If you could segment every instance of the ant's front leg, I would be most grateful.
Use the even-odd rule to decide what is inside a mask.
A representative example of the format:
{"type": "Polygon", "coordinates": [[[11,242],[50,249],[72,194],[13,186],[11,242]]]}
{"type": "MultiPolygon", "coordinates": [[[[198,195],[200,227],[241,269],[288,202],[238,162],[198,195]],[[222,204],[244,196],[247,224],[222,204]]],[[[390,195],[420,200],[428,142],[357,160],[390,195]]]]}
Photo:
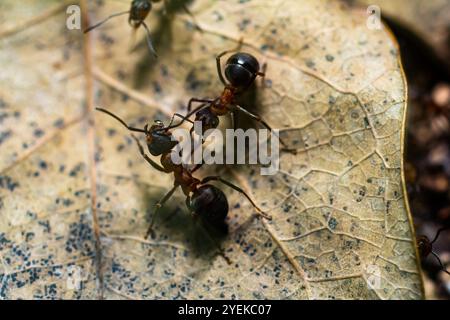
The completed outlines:
{"type": "Polygon", "coordinates": [[[272,217],[263,211],[255,204],[251,198],[244,190],[230,182],[226,180],[225,180],[219,176],[211,176],[204,178],[201,182],[201,184],[205,184],[210,181],[217,181],[222,183],[228,186],[237,191],[245,196],[257,211],[259,215],[268,220],[272,220],[272,217]]]}
{"type": "Polygon", "coordinates": [[[216,100],[209,99],[205,99],[191,98],[188,103],[187,109],[188,111],[187,115],[183,116],[181,116],[182,120],[176,124],[168,126],[164,129],[168,130],[179,127],[180,126],[185,122],[183,121],[188,121],[192,123],[192,121],[188,120],[190,117],[199,111],[210,105],[210,104],[215,102],[216,100]],[[191,111],[193,102],[201,103],[203,103],[202,104],[191,111]]]}
{"type": "Polygon", "coordinates": [[[182,119],[182,121],[187,121],[191,123],[191,124],[195,124],[194,123],[193,121],[178,113],[174,113],[172,116],[172,117],[168,126],[168,127],[172,127],[171,126],[173,122],[175,117],[178,117],[182,119]]]}
{"type": "Polygon", "coordinates": [[[141,23],[143,26],[146,32],[146,38],[147,44],[151,54],[152,54],[154,58],[157,58],[158,56],[155,49],[154,48],[153,43],[151,38],[151,34],[149,28],[145,22],[143,20],[141,23]]]}
{"type": "Polygon", "coordinates": [[[289,148],[287,144],[280,138],[278,134],[273,132],[273,130],[266,121],[261,118],[261,117],[250,112],[244,108],[236,104],[235,103],[234,107],[236,110],[242,112],[247,115],[254,120],[260,123],[272,133],[275,134],[284,148],[282,150],[295,154],[298,153],[296,149],[289,148]]]}
{"type": "Polygon", "coordinates": [[[179,185],[177,184],[175,184],[173,188],[159,201],[155,204],[155,209],[152,217],[151,222],[149,226],[145,235],[145,239],[147,239],[150,234],[153,230],[153,226],[158,212],[159,212],[159,210],[171,197],[179,185]]]}
{"type": "Polygon", "coordinates": [[[167,172],[163,167],[159,165],[155,162],[146,154],[142,145],[138,139],[133,134],[132,136],[133,138],[136,142],[138,146],[139,150],[139,151],[142,156],[151,166],[157,170],[162,172],[167,173],[167,172]]]}

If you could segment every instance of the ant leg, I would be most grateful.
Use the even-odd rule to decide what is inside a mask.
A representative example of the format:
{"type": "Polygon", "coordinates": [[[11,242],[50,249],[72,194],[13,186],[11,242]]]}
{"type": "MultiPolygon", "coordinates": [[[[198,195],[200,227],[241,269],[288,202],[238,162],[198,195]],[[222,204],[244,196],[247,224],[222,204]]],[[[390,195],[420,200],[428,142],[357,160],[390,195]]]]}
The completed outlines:
{"type": "Polygon", "coordinates": [[[236,128],[237,130],[237,114],[235,112],[231,111],[230,114],[231,126],[235,132],[236,128]]]}
{"type": "Polygon", "coordinates": [[[145,31],[146,29],[146,36],[147,44],[152,55],[156,58],[158,57],[156,52],[152,43],[150,32],[150,31],[147,25],[143,20],[142,22],[142,26],[143,24],[145,31]]]}
{"type": "Polygon", "coordinates": [[[439,257],[434,251],[431,251],[431,253],[438,261],[441,267],[442,271],[443,271],[450,275],[450,272],[447,270],[446,269],[439,257]]]}
{"type": "Polygon", "coordinates": [[[219,176],[211,176],[204,178],[201,182],[201,184],[204,184],[210,181],[217,181],[222,183],[228,186],[244,195],[258,212],[258,214],[265,218],[266,219],[271,221],[272,217],[261,210],[253,201],[250,197],[244,190],[228,181],[227,181],[223,179],[219,176]]]}
{"type": "Polygon", "coordinates": [[[223,74],[221,64],[221,58],[225,55],[232,52],[238,51],[241,47],[243,42],[243,38],[240,38],[237,47],[231,50],[227,50],[222,52],[218,55],[216,57],[216,62],[217,72],[222,83],[226,86],[228,85],[223,74]]]}
{"type": "Polygon", "coordinates": [[[85,32],[83,33],[87,33],[96,28],[100,26],[112,18],[122,15],[131,13],[129,12],[131,11],[124,11],[126,12],[121,12],[114,14],[111,15],[105,19],[94,25],[89,27],[83,31],[85,32]]]}
{"type": "Polygon", "coordinates": [[[189,172],[193,173],[199,169],[204,165],[202,164],[198,164],[189,172]]]}
{"type": "Polygon", "coordinates": [[[266,88],[266,83],[265,78],[267,67],[267,63],[265,62],[262,67],[262,71],[261,72],[257,72],[257,75],[260,76],[261,76],[262,83],[262,87],[265,88],[266,88]]]}
{"type": "Polygon", "coordinates": [[[203,99],[195,98],[191,98],[188,103],[187,110],[187,111],[189,115],[192,109],[192,105],[194,102],[199,103],[203,103],[203,104],[196,108],[199,108],[207,104],[214,102],[216,100],[208,99],[203,99]]]}
{"type": "Polygon", "coordinates": [[[169,5],[167,0],[164,0],[163,3],[164,3],[163,14],[166,15],[167,15],[168,11],[169,12],[168,8],[169,10],[169,5]]]}
{"type": "Polygon", "coordinates": [[[203,99],[191,98],[188,104],[188,114],[184,116],[183,115],[183,120],[174,125],[167,127],[163,129],[169,130],[175,128],[179,126],[194,114],[203,109],[209,106],[209,104],[214,102],[216,100],[207,99],[203,99]],[[203,102],[203,104],[202,104],[193,110],[191,112],[190,110],[193,102],[203,102]]]}
{"type": "MultiPolygon", "coordinates": [[[[219,252],[219,253],[226,261],[228,265],[230,265],[232,264],[231,260],[227,257],[223,249],[218,242],[210,233],[207,228],[207,227],[202,219],[200,219],[200,224],[204,232],[208,237],[214,244],[217,248],[219,252]]],[[[194,217],[196,217],[195,213],[194,212],[194,217]]]]}
{"type": "Polygon", "coordinates": [[[430,243],[433,244],[438,238],[441,232],[445,230],[450,229],[450,226],[446,226],[448,227],[443,227],[438,230],[434,238],[430,243]]]}
{"type": "Polygon", "coordinates": [[[169,127],[171,126],[173,122],[175,117],[179,117],[180,118],[184,120],[182,121],[187,121],[191,123],[191,124],[195,124],[194,123],[193,121],[178,113],[174,113],[168,126],[169,127]]]}
{"type": "Polygon", "coordinates": [[[155,162],[146,154],[145,153],[142,145],[137,138],[133,135],[132,136],[132,137],[136,142],[138,146],[139,150],[139,151],[142,156],[152,167],[161,172],[167,173],[167,172],[163,167],[159,165],[155,162]]]}
{"type": "MultiPolygon", "coordinates": [[[[270,131],[272,132],[272,128],[268,125],[268,123],[259,116],[252,113],[247,110],[236,104],[234,106],[238,111],[242,112],[247,115],[254,120],[260,123],[266,128],[270,131]]],[[[276,135],[280,142],[283,146],[283,150],[286,151],[296,154],[296,150],[288,147],[288,146],[279,136],[279,135],[273,132],[274,135],[276,135]]]]}
{"type": "Polygon", "coordinates": [[[145,235],[145,239],[147,239],[151,232],[152,232],[155,219],[159,210],[170,198],[178,187],[180,185],[176,184],[175,184],[173,188],[159,201],[155,204],[155,208],[150,225],[149,226],[145,235]]]}
{"type": "Polygon", "coordinates": [[[199,25],[194,15],[193,14],[185,4],[183,2],[182,6],[183,10],[191,17],[193,25],[194,25],[195,29],[196,29],[201,32],[203,32],[203,30],[199,25]]]}

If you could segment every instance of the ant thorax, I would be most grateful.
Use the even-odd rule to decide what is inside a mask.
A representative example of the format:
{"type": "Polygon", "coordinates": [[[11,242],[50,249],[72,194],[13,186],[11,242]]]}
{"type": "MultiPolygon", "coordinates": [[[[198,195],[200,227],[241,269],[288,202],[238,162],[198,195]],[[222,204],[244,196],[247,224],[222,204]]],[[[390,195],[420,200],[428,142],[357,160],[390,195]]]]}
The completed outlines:
{"type": "Polygon", "coordinates": [[[223,91],[218,102],[214,104],[210,107],[212,108],[214,113],[218,115],[224,115],[228,113],[228,111],[227,106],[231,104],[233,101],[236,93],[236,89],[235,88],[230,86],[226,86],[223,91]]]}

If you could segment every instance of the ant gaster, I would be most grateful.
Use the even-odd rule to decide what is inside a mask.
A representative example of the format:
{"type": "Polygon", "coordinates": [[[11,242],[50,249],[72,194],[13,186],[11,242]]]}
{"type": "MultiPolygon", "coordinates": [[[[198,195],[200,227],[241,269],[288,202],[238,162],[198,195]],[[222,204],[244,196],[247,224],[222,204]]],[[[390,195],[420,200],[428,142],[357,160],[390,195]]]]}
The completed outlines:
{"type": "MultiPolygon", "coordinates": [[[[219,124],[219,116],[230,114],[234,130],[236,125],[235,112],[241,112],[258,122],[272,132],[272,129],[267,122],[259,116],[248,111],[237,103],[236,97],[247,90],[254,82],[257,76],[265,77],[265,73],[260,70],[260,65],[258,61],[253,55],[243,52],[238,52],[230,56],[227,60],[225,66],[225,73],[222,72],[221,62],[221,58],[225,55],[235,51],[237,49],[224,51],[216,57],[216,65],[219,78],[223,84],[224,88],[220,96],[214,99],[208,99],[190,98],[187,108],[187,114],[181,122],[167,128],[171,129],[181,125],[185,119],[189,118],[195,114],[195,121],[201,121],[203,132],[209,129],[216,128],[219,124]],[[193,103],[200,103],[200,105],[192,110],[193,103]]],[[[284,146],[287,151],[295,152],[295,150],[289,149],[284,141],[280,139],[280,143],[284,146]]],[[[241,47],[241,40],[238,47],[241,47]]]]}
{"type": "Polygon", "coordinates": [[[445,267],[437,254],[433,250],[433,245],[437,240],[441,232],[445,230],[450,228],[450,227],[443,227],[438,230],[433,240],[429,241],[431,240],[427,237],[428,236],[422,235],[417,238],[417,244],[419,252],[420,255],[422,259],[426,259],[429,255],[431,253],[437,260],[442,270],[443,271],[450,275],[450,273],[445,267]]]}
{"type": "MultiPolygon", "coordinates": [[[[192,214],[201,218],[201,220],[211,225],[217,226],[223,224],[229,210],[227,198],[223,191],[217,187],[207,183],[213,181],[220,182],[244,195],[254,207],[259,215],[270,220],[272,217],[265,213],[257,206],[246,192],[237,186],[225,180],[219,176],[209,176],[200,180],[196,178],[191,174],[201,166],[200,164],[192,170],[188,170],[181,164],[175,164],[171,158],[171,152],[178,142],[172,139],[172,134],[160,121],[156,121],[149,129],[147,124],[143,129],[131,127],[116,115],[102,108],[96,108],[97,110],[105,113],[116,119],[130,131],[144,133],[146,136],[146,142],[150,153],[154,156],[161,156],[160,161],[161,166],[155,162],[145,153],[143,148],[138,139],[133,135],[134,139],[138,145],[139,151],[144,158],[152,167],[161,172],[174,174],[174,185],[170,191],[156,204],[152,219],[146,234],[145,239],[149,236],[152,231],[153,227],[158,211],[171,197],[177,188],[180,186],[186,198],[185,203],[192,214]]],[[[171,122],[175,116],[183,117],[178,114],[173,115],[171,122]]]]}
{"type": "MultiPolygon", "coordinates": [[[[142,25],[146,31],[147,44],[153,56],[157,57],[150,35],[150,31],[147,25],[144,20],[145,20],[152,9],[152,3],[156,3],[162,0],[133,0],[131,4],[130,10],[125,11],[113,14],[109,16],[105,19],[92,26],[88,27],[84,32],[85,33],[89,32],[94,29],[100,26],[112,18],[123,15],[129,14],[128,22],[131,27],[136,30],[142,25]]],[[[183,3],[182,8],[194,19],[192,14],[187,7],[183,3]]],[[[166,10],[168,6],[167,1],[169,0],[163,0],[166,10]]],[[[198,30],[201,30],[195,22],[194,23],[198,30]]]]}

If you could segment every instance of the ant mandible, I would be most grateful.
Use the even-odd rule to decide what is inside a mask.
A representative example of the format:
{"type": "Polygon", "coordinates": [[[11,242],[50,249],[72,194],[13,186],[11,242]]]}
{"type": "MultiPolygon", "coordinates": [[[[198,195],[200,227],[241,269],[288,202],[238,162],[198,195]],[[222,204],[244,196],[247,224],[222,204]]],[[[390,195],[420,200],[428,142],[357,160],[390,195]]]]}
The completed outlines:
{"type": "MultiPolygon", "coordinates": [[[[148,46],[150,51],[155,58],[157,55],[152,42],[149,29],[147,25],[144,21],[152,9],[152,3],[156,3],[162,0],[133,0],[131,4],[130,10],[125,11],[113,14],[109,16],[105,19],[92,26],[88,27],[84,32],[85,33],[89,32],[94,29],[100,26],[112,18],[123,15],[129,14],[128,21],[131,27],[135,30],[139,28],[142,25],[146,31],[146,37],[148,46]]],[[[194,18],[192,14],[187,7],[183,3],[182,7],[192,18],[194,18]]],[[[167,0],[163,0],[166,10],[168,6],[167,0]]],[[[194,23],[198,30],[201,30],[195,22],[194,23]]]]}
{"type": "MultiPolygon", "coordinates": [[[[260,65],[258,61],[253,55],[243,52],[238,52],[230,56],[226,61],[224,73],[222,72],[221,59],[225,55],[238,50],[242,43],[242,38],[236,49],[225,51],[216,56],[216,66],[218,75],[220,80],[223,84],[224,88],[220,96],[214,99],[209,99],[191,98],[188,103],[186,116],[178,123],[166,128],[171,129],[180,126],[185,120],[195,114],[195,121],[201,121],[203,133],[209,129],[217,128],[219,124],[219,116],[230,114],[234,130],[236,125],[235,112],[242,112],[265,127],[272,132],[272,129],[266,121],[259,116],[250,112],[238,104],[236,100],[237,96],[248,90],[258,76],[264,77],[265,73],[260,70],[260,65]],[[200,103],[200,105],[192,110],[193,103],[200,103]]],[[[289,149],[284,141],[280,139],[280,143],[284,146],[285,150],[295,153],[295,149],[289,149]]],[[[264,64],[263,69],[266,69],[264,64]]]]}
{"type": "Polygon", "coordinates": [[[439,257],[433,250],[433,245],[437,240],[441,232],[450,228],[450,227],[443,227],[438,230],[433,240],[431,242],[430,240],[427,236],[423,235],[419,236],[417,240],[417,244],[420,255],[422,259],[424,259],[428,257],[430,253],[436,258],[438,262],[441,267],[442,271],[450,275],[450,273],[445,267],[439,257]]]}
{"type": "MultiPolygon", "coordinates": [[[[204,221],[212,225],[216,225],[223,224],[229,210],[227,198],[223,191],[217,187],[207,183],[213,181],[219,182],[237,191],[245,196],[256,210],[259,215],[266,219],[271,220],[271,216],[262,211],[245,191],[232,183],[218,176],[209,176],[200,180],[191,175],[202,166],[198,165],[192,170],[188,170],[181,164],[176,164],[172,161],[171,156],[172,149],[179,143],[173,140],[171,132],[164,126],[162,122],[157,120],[150,128],[146,125],[143,129],[135,128],[128,125],[121,119],[117,116],[109,111],[102,108],[96,108],[97,110],[105,113],[117,120],[130,131],[144,133],[149,152],[154,156],[160,156],[160,165],[153,161],[144,151],[144,149],[138,139],[132,135],[138,146],[140,154],[152,167],[161,172],[174,174],[174,185],[170,191],[155,205],[155,210],[150,224],[145,236],[147,239],[153,229],[153,226],[159,209],[169,200],[178,187],[180,186],[186,198],[185,202],[187,207],[194,216],[198,216],[204,221]]],[[[175,116],[185,118],[178,114],[174,114],[171,121],[171,124],[175,116]]]]}

